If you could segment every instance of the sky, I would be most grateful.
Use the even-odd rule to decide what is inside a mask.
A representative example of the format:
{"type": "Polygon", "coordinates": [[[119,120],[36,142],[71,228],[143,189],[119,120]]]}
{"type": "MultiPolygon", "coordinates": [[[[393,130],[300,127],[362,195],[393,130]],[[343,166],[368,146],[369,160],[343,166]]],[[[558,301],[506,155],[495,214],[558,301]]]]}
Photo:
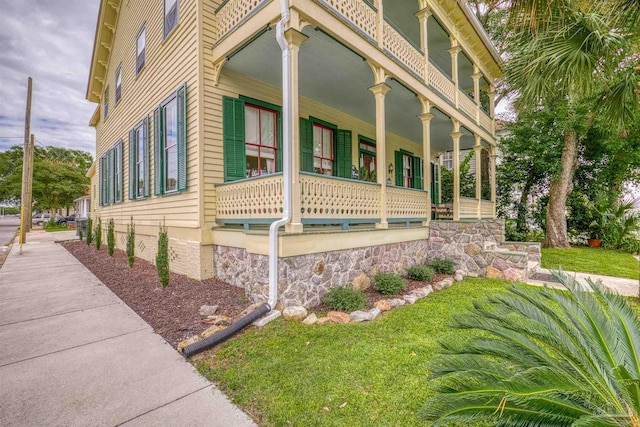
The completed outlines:
{"type": "Polygon", "coordinates": [[[33,78],[31,133],[35,135],[36,144],[84,150],[95,154],[95,131],[88,123],[97,105],[89,102],[85,98],[99,4],[99,0],[0,0],[0,151],[4,151],[14,145],[22,145],[24,141],[24,127],[28,76],[33,78]]]}

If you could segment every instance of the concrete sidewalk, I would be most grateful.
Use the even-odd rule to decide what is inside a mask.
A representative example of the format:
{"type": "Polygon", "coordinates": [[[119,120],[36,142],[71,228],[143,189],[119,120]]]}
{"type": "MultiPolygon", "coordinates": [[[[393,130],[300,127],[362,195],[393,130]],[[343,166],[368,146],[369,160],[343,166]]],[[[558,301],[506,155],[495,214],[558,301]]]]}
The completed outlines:
{"type": "MultiPolygon", "coordinates": [[[[621,295],[628,296],[638,296],[640,284],[639,280],[624,278],[605,276],[588,273],[584,273],[565,271],[566,274],[572,277],[575,277],[579,283],[584,284],[586,278],[591,278],[594,282],[601,280],[604,286],[616,292],[621,295]]],[[[528,279],[526,283],[539,286],[564,287],[558,283],[553,281],[528,279]]],[[[552,275],[551,271],[548,269],[540,268],[537,274],[552,275]]]]}
{"type": "Polygon", "coordinates": [[[35,231],[29,234],[20,256],[18,244],[14,244],[0,273],[0,417],[2,426],[113,426],[118,425],[139,426],[256,426],[247,416],[234,406],[140,318],[70,254],[52,240],[72,237],[72,232],[54,233],[35,231]]]}

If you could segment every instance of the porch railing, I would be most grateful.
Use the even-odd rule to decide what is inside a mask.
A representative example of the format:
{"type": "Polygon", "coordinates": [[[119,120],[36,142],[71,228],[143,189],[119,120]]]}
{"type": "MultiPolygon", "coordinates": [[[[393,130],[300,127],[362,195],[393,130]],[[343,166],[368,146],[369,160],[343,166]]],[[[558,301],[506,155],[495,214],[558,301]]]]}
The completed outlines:
{"type": "Polygon", "coordinates": [[[230,33],[244,21],[272,0],[225,0],[215,11],[217,21],[215,38],[216,42],[220,40],[230,33]]]}
{"type": "Polygon", "coordinates": [[[424,72],[424,54],[410,43],[405,36],[400,33],[391,23],[385,20],[383,28],[383,48],[389,52],[411,71],[421,78],[423,78],[424,72]]]}
{"type": "Polygon", "coordinates": [[[481,217],[484,218],[492,218],[494,215],[494,202],[486,200],[482,200],[481,203],[481,217]]]}
{"type": "Polygon", "coordinates": [[[478,217],[478,200],[474,198],[470,198],[460,197],[459,206],[460,211],[459,216],[461,219],[476,218],[478,217]]]}
{"type": "Polygon", "coordinates": [[[401,220],[405,221],[412,220],[417,220],[426,221],[427,217],[427,194],[425,191],[398,187],[387,187],[386,193],[387,195],[387,216],[388,220],[401,220]]]}
{"type": "Polygon", "coordinates": [[[300,176],[301,196],[301,216],[303,223],[341,223],[349,221],[354,222],[374,222],[380,218],[379,202],[380,198],[380,188],[378,184],[301,172],[300,176]]]}
{"type": "Polygon", "coordinates": [[[480,126],[487,130],[491,133],[493,133],[493,125],[494,121],[481,109],[480,112],[480,126]]]}
{"type": "Polygon", "coordinates": [[[372,5],[362,0],[316,0],[321,4],[330,8],[345,18],[359,30],[369,37],[374,42],[377,37],[377,11],[372,5]]]}
{"type": "Polygon", "coordinates": [[[459,105],[462,111],[475,120],[476,115],[477,105],[468,95],[461,90],[459,90],[459,105]]]}
{"type": "Polygon", "coordinates": [[[428,69],[428,83],[436,89],[446,99],[451,102],[454,102],[455,84],[434,64],[430,62],[428,69]]]}
{"type": "Polygon", "coordinates": [[[267,222],[282,215],[283,205],[283,178],[282,173],[258,177],[222,184],[216,185],[216,219],[231,223],[243,223],[248,217],[255,223],[267,222]]]}

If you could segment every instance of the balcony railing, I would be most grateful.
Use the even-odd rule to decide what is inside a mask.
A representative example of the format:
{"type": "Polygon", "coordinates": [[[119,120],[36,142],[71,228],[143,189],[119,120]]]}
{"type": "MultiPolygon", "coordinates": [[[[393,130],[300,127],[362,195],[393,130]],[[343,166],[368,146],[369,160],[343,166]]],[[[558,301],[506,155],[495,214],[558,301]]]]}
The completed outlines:
{"type": "Polygon", "coordinates": [[[407,39],[404,35],[389,22],[385,20],[383,28],[383,48],[391,54],[410,70],[420,78],[424,78],[424,53],[415,47],[407,39]]]}
{"type": "Polygon", "coordinates": [[[321,4],[331,9],[340,15],[371,39],[371,41],[375,41],[377,37],[377,11],[372,5],[362,0],[316,0],[321,4]]]}
{"type": "Polygon", "coordinates": [[[444,98],[453,103],[454,101],[455,88],[455,84],[434,64],[430,62],[428,69],[428,83],[436,89],[444,98]]]}
{"type": "Polygon", "coordinates": [[[218,41],[230,33],[244,21],[272,0],[226,0],[216,9],[215,13],[217,21],[215,39],[218,41]]]}
{"type": "Polygon", "coordinates": [[[459,89],[459,106],[462,111],[475,120],[477,108],[477,104],[465,93],[459,89]]]}
{"type": "Polygon", "coordinates": [[[494,120],[492,119],[481,109],[480,112],[480,126],[487,130],[491,133],[493,133],[493,126],[494,120]]]}

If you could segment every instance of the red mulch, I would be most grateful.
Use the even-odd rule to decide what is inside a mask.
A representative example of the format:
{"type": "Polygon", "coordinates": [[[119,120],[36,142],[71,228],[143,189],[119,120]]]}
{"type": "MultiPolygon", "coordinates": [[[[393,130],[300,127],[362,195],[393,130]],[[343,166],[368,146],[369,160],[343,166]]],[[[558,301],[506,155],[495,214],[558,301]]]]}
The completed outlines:
{"type": "Polygon", "coordinates": [[[137,258],[132,269],[128,269],[126,253],[120,250],[116,250],[113,257],[108,256],[107,248],[103,246],[100,251],[96,251],[95,246],[87,246],[86,242],[72,241],[62,245],[124,302],[146,321],[153,329],[175,347],[181,341],[206,329],[209,325],[201,323],[199,308],[203,305],[219,305],[217,313],[234,318],[250,304],[242,289],[214,279],[200,281],[177,274],[171,273],[169,287],[161,289],[155,266],[147,261],[137,258]]]}

